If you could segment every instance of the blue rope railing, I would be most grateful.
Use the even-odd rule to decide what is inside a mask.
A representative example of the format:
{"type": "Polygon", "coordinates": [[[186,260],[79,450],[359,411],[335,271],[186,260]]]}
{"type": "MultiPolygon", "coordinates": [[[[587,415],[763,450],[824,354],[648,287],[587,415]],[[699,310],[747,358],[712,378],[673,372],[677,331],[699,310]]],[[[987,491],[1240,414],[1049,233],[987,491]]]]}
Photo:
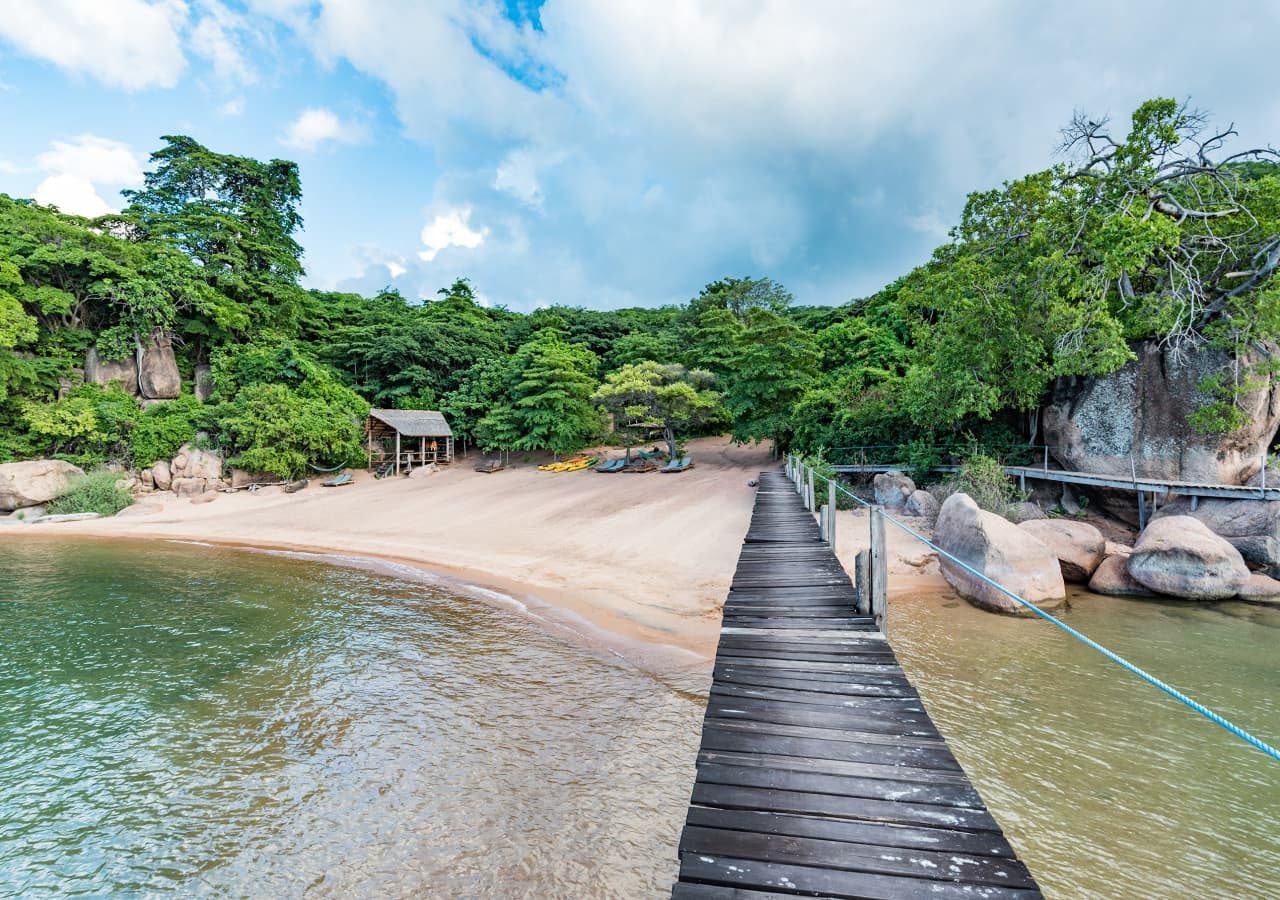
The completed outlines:
{"type": "Polygon", "coordinates": [[[837,491],[844,494],[882,518],[984,582],[1128,671],[1177,700],[1207,719],[1276,761],[1280,761],[1280,749],[1268,744],[1224,717],[1052,615],[1014,593],[896,519],[879,508],[854,494],[834,479],[813,470],[813,477],[833,485],[837,491]]]}

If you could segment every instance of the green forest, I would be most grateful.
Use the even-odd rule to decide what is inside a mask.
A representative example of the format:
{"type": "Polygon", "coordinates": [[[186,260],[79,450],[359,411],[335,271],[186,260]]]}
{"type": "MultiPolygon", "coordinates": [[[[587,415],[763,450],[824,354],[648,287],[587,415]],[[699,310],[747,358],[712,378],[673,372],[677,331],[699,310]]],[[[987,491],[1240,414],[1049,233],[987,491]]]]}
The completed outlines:
{"type": "MultiPolygon", "coordinates": [[[[303,288],[299,167],[218,153],[185,136],[164,136],[141,189],[127,192],[122,212],[90,221],[0,194],[0,462],[48,455],[86,466],[112,461],[142,467],[198,437],[243,468],[293,477],[318,466],[360,463],[362,418],[369,406],[440,409],[460,439],[483,449],[571,451],[606,437],[607,422],[658,430],[666,440],[714,430],[807,452],[860,444],[923,446],[958,440],[994,445],[1025,440],[1020,425],[1058,376],[1112,372],[1132,358],[1132,342],[1153,338],[1191,350],[1206,343],[1237,351],[1280,336],[1280,179],[1273,151],[1230,148],[1234,131],[1211,129],[1206,114],[1162,98],[1142,104],[1122,134],[1106,121],[1077,116],[1064,129],[1058,164],[970,197],[949,239],[927,262],[872,296],[828,306],[797,306],[787,289],[764,275],[725,278],[691,291],[686,304],[604,311],[554,305],[529,314],[482,306],[465,276],[423,300],[388,290],[371,297],[303,288]],[[131,385],[85,379],[87,359],[101,372],[171,346],[182,395],[163,401],[140,401],[131,385]]],[[[1236,368],[1203,386],[1215,399],[1195,426],[1228,432],[1241,424],[1235,398],[1257,374],[1236,368]]]]}

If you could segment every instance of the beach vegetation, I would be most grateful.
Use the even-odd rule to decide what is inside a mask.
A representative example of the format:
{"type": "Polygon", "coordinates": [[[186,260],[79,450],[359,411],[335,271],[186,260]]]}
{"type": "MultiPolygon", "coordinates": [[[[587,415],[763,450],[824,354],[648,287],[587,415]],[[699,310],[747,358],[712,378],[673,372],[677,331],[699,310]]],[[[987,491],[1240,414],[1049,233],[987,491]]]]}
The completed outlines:
{"type": "Polygon", "coordinates": [[[102,516],[112,516],[134,503],[134,495],[125,487],[122,473],[103,470],[86,473],[75,477],[71,482],[66,493],[50,502],[47,507],[47,514],[67,514],[96,513],[102,516]]]}
{"type": "Polygon", "coordinates": [[[692,428],[699,428],[715,422],[726,423],[728,416],[721,403],[721,396],[712,389],[716,377],[705,371],[690,371],[676,363],[662,364],[648,360],[624,366],[609,374],[591,399],[614,414],[616,428],[646,434],[659,429],[667,445],[669,458],[678,459],[678,435],[692,428]]]}

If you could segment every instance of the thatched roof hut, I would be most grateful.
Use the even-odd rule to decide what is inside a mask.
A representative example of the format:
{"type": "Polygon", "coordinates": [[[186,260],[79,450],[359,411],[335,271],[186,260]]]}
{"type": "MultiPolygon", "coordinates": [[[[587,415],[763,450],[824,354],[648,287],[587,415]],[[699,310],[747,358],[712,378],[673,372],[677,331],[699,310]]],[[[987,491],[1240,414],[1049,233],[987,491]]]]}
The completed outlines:
{"type": "Polygon", "coordinates": [[[418,465],[453,462],[453,432],[443,414],[438,411],[422,410],[372,409],[366,421],[366,441],[368,449],[369,467],[389,460],[394,462],[394,470],[397,474],[402,467],[411,469],[418,465]]]}

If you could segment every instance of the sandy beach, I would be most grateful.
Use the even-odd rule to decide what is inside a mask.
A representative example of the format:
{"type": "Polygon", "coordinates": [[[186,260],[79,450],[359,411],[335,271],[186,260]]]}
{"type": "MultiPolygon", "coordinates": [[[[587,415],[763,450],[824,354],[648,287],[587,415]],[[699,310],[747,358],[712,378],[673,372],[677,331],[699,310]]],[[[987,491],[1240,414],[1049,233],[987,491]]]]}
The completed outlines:
{"type": "MultiPolygon", "coordinates": [[[[768,446],[736,446],[726,438],[703,438],[690,443],[697,465],[683,474],[603,475],[588,471],[556,474],[536,470],[541,457],[513,455],[511,468],[493,475],[474,472],[475,454],[427,477],[378,479],[359,471],[352,486],[323,489],[316,478],[308,489],[289,495],[276,488],[222,494],[213,503],[194,503],[165,494],[144,495],[135,507],[114,518],[7,529],[3,536],[171,539],[359,557],[409,564],[515,597],[541,617],[619,650],[635,662],[658,668],[703,663],[714,655],[720,613],[751,512],[755,491],[747,483],[772,463],[768,446]]],[[[895,591],[947,588],[924,549],[894,528],[888,534],[895,591]]],[[[866,513],[844,510],[837,525],[839,556],[850,568],[855,553],[868,542],[866,513]]]]}

